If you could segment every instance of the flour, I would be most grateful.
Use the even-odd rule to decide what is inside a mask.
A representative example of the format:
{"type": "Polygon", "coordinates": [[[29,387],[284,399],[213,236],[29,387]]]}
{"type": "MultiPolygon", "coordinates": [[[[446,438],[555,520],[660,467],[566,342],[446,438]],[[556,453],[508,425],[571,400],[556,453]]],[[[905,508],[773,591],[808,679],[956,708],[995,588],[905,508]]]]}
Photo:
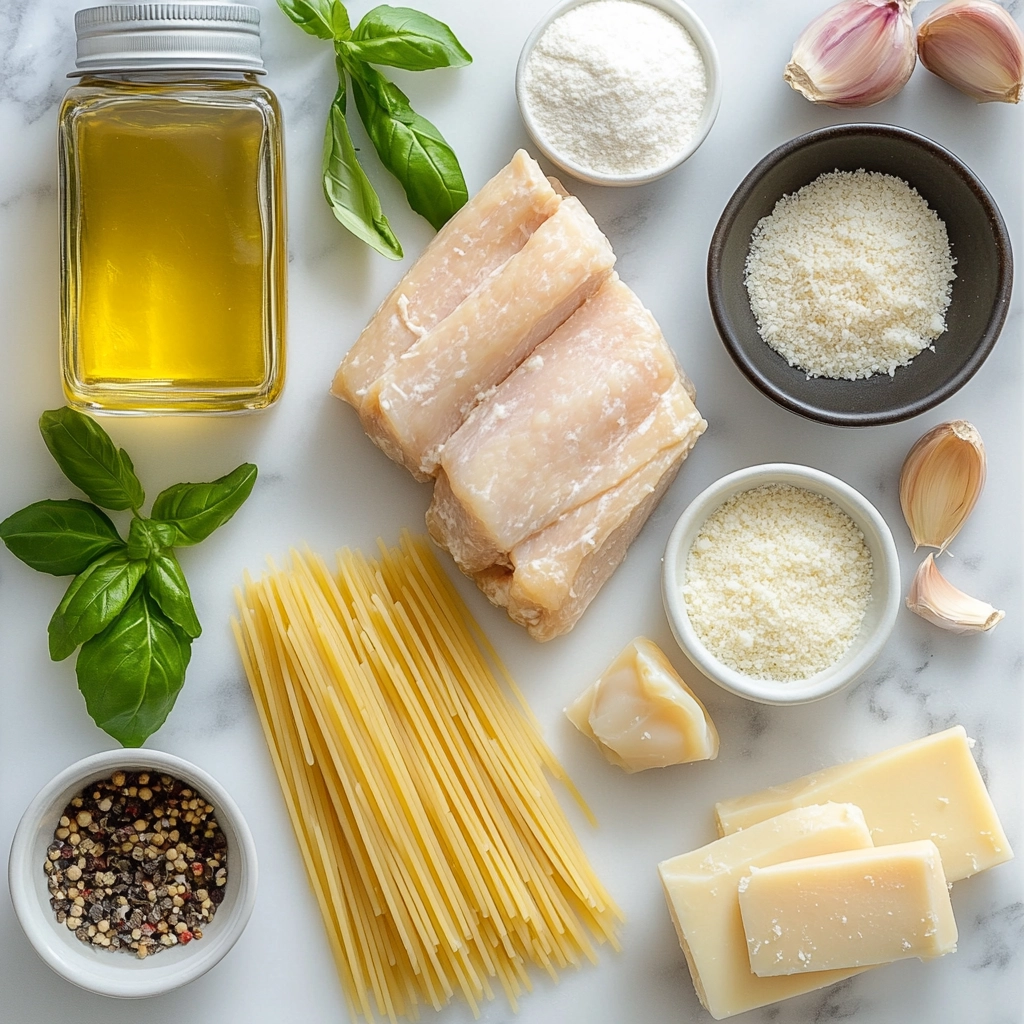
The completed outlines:
{"type": "Polygon", "coordinates": [[[680,153],[695,133],[708,94],[705,66],[695,43],[678,21],[650,5],[632,0],[593,0],[567,12],[551,23],[532,50],[524,74],[524,104],[549,147],[582,169],[621,176],[655,170],[680,153]]]}

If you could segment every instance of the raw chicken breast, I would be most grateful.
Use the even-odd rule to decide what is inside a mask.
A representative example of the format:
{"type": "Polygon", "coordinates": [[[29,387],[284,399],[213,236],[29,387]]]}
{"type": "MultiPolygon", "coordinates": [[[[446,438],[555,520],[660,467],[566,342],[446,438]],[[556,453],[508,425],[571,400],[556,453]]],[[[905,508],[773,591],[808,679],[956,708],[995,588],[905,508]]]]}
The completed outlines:
{"type": "Polygon", "coordinates": [[[415,343],[367,390],[360,413],[365,431],[388,456],[406,466],[420,480],[436,473],[441,448],[490,389],[502,382],[533,350],[571,315],[608,277],[615,258],[609,243],[577,198],[562,199],[556,213],[539,226],[522,249],[486,280],[451,313],[415,343]]]}
{"type": "Polygon", "coordinates": [[[658,454],[629,479],[570,512],[514,549],[510,557],[513,567],[497,564],[472,576],[491,602],[506,609],[510,618],[524,626],[534,639],[544,642],[569,631],[623,559],[629,547],[675,477],[684,458],[707,425],[700,419],[685,441],[658,454]]]}
{"type": "Polygon", "coordinates": [[[434,498],[427,519],[432,536],[452,553],[463,572],[480,572],[567,512],[629,478],[659,452],[683,442],[702,421],[680,377],[679,370],[657,324],[632,291],[614,276],[474,411],[444,447],[434,498]]]}
{"type": "Polygon", "coordinates": [[[521,249],[537,228],[557,210],[565,191],[545,177],[536,161],[520,149],[509,163],[440,230],[405,276],[383,302],[340,365],[331,387],[332,393],[361,410],[367,389],[410,347],[450,313],[486,279],[521,249]]]}

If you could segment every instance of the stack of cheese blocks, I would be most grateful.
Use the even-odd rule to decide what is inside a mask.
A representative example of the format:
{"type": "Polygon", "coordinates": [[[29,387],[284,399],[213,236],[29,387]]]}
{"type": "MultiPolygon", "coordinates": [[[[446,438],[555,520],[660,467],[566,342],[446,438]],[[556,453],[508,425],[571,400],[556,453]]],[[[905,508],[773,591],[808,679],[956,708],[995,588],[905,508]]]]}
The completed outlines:
{"type": "Polygon", "coordinates": [[[340,365],[331,392],[354,406],[369,437],[418,479],[436,481],[426,523],[431,535],[494,602],[540,641],[568,632],[619,563],[706,425],[694,405],[694,394],[653,317],[614,272],[612,248],[584,207],[521,150],[440,232],[383,303],[340,365]]]}
{"type": "Polygon", "coordinates": [[[870,967],[910,957],[931,958],[955,951],[957,936],[947,885],[1013,858],[1012,853],[971,752],[971,742],[959,726],[895,749],[716,806],[720,840],[658,865],[669,906],[699,999],[716,1020],[836,983],[870,967]]]}

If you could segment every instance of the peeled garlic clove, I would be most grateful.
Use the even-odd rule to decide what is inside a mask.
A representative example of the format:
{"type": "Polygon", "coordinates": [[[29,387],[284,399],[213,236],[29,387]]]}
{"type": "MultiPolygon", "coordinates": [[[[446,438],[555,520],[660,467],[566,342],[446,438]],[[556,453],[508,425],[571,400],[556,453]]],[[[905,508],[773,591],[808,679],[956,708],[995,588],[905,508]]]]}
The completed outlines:
{"type": "Polygon", "coordinates": [[[934,556],[929,554],[914,576],[906,602],[909,609],[928,621],[944,629],[963,634],[991,630],[1005,617],[1005,613],[984,602],[971,597],[950,584],[941,574],[934,563],[934,556]]]}
{"type": "Polygon", "coordinates": [[[784,80],[809,100],[837,107],[867,107],[881,102],[897,94],[910,78],[916,63],[916,46],[910,12],[918,0],[842,0],[809,24],[796,42],[790,62],[785,69],[784,80]]]}
{"type": "Polygon", "coordinates": [[[922,546],[945,550],[960,530],[974,507],[983,488],[986,475],[986,454],[980,434],[972,424],[963,419],[937,425],[922,436],[911,449],[906,458],[900,475],[900,502],[917,549],[922,546]]]}
{"type": "Polygon", "coordinates": [[[1015,103],[1020,102],[1024,77],[1024,33],[1004,8],[990,0],[952,0],[940,7],[924,20],[918,30],[918,55],[927,69],[958,89],[981,102],[997,101],[1015,103]]]}

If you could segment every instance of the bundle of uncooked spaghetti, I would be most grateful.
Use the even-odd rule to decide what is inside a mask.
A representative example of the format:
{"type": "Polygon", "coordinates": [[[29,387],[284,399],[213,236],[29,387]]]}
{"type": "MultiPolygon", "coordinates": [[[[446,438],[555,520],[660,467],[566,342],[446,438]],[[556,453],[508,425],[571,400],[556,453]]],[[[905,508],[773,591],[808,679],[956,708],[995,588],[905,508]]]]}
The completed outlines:
{"type": "Polygon", "coordinates": [[[351,1009],[362,1016],[415,1017],[421,1002],[439,1008],[460,991],[473,1009],[493,996],[495,980],[513,1004],[530,982],[528,966],[534,963],[556,978],[558,969],[595,958],[594,941],[616,943],[614,929],[621,916],[592,870],[550,786],[548,773],[573,787],[545,743],[529,709],[424,540],[403,536],[399,550],[383,548],[378,561],[347,550],[340,553],[337,577],[315,554],[293,552],[287,569],[274,567],[257,582],[248,576],[237,596],[241,620],[232,624],[312,887],[316,893],[351,1009]]]}

